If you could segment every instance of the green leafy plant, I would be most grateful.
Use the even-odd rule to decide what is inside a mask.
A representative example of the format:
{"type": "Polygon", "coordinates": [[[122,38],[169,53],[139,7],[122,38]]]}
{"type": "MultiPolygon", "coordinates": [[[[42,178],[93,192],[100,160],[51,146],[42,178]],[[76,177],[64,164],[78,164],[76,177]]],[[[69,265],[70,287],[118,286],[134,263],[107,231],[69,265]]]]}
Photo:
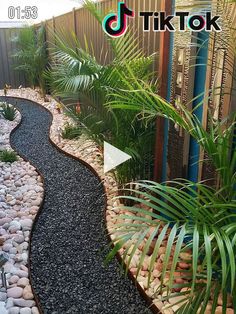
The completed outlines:
{"type": "Polygon", "coordinates": [[[13,151],[12,151],[5,149],[1,151],[0,152],[0,160],[3,162],[8,162],[12,163],[16,161],[17,161],[18,157],[17,159],[17,154],[13,151]]]}
{"type": "MultiPolygon", "coordinates": [[[[150,284],[160,247],[164,246],[166,250],[163,258],[160,284],[153,293],[162,296],[163,301],[178,299],[177,303],[170,302],[177,305],[179,313],[187,314],[192,313],[216,313],[219,298],[221,299],[222,313],[226,313],[227,305],[236,308],[236,275],[236,239],[235,235],[236,205],[236,137],[235,133],[236,125],[236,115],[232,114],[228,119],[218,121],[209,113],[209,122],[207,131],[194,113],[180,104],[178,109],[155,93],[150,85],[142,80],[137,79],[131,68],[127,65],[127,71],[132,78],[131,82],[123,78],[123,88],[111,91],[110,98],[106,105],[113,110],[126,110],[136,112],[137,116],[148,123],[160,116],[165,118],[182,128],[197,141],[215,170],[216,178],[214,186],[208,186],[206,182],[192,182],[182,179],[161,184],[150,181],[140,181],[135,183],[136,189],[124,189],[125,196],[117,196],[121,203],[131,201],[137,205],[131,206],[119,206],[123,222],[114,225],[113,233],[115,234],[114,247],[108,256],[107,261],[111,260],[120,249],[124,248],[123,257],[128,269],[139,245],[144,242],[142,253],[138,261],[136,275],[139,275],[143,265],[145,256],[150,252],[150,256],[148,284],[150,284]],[[181,272],[181,279],[175,276],[181,272]],[[183,262],[185,270],[180,267],[183,262]],[[210,311],[208,305],[210,301],[211,307],[210,311]]],[[[232,29],[233,34],[228,43],[230,51],[235,51],[235,29],[232,29]]],[[[224,0],[221,8],[223,13],[229,8],[224,0]]]]}
{"type": "MultiPolygon", "coordinates": [[[[115,58],[108,65],[102,60],[97,60],[93,53],[93,48],[89,46],[86,40],[83,46],[73,34],[69,36],[57,35],[55,48],[53,50],[51,68],[46,74],[50,84],[52,93],[70,104],[66,107],[71,110],[72,115],[74,119],[83,125],[83,132],[102,146],[105,139],[113,145],[129,154],[134,158],[127,163],[117,168],[117,175],[118,181],[122,184],[130,180],[139,179],[144,175],[147,179],[152,172],[155,123],[147,124],[137,118],[135,113],[119,110],[115,112],[111,109],[104,106],[110,93],[109,91],[123,86],[123,80],[120,73],[124,76],[129,77],[131,83],[132,78],[126,71],[126,65],[127,63],[137,77],[149,82],[153,77],[152,71],[150,70],[153,63],[153,56],[145,57],[139,48],[139,44],[135,34],[128,33],[123,37],[116,40],[108,39],[115,58]],[[73,114],[75,105],[79,101],[81,105],[81,112],[79,115],[73,114]]],[[[102,17],[97,10],[96,4],[86,1],[86,7],[97,19],[101,23],[102,17]]]]}
{"type": "Polygon", "coordinates": [[[15,63],[15,69],[25,74],[29,84],[33,87],[38,86],[40,87],[43,94],[45,94],[46,83],[45,82],[45,78],[43,74],[44,71],[48,62],[47,58],[46,47],[45,34],[45,30],[44,25],[37,29],[33,27],[24,27],[16,37],[12,38],[12,41],[16,43],[16,51],[12,56],[15,63]]]}
{"type": "MultiPolygon", "coordinates": [[[[207,154],[209,160],[215,167],[218,179],[216,187],[209,187],[201,183],[178,181],[161,184],[150,182],[140,182],[136,184],[141,188],[137,190],[125,190],[126,194],[136,194],[136,197],[130,196],[122,197],[123,201],[130,200],[143,205],[144,209],[135,206],[125,209],[137,215],[144,214],[145,218],[139,218],[128,215],[124,217],[130,223],[123,223],[115,226],[115,231],[119,235],[111,256],[115,254],[123,244],[128,242],[127,251],[131,245],[139,243],[149,231],[153,231],[149,237],[143,250],[144,256],[155,240],[154,254],[149,269],[150,277],[159,248],[166,239],[165,237],[168,227],[172,228],[166,245],[167,251],[163,264],[162,280],[160,289],[168,292],[168,297],[171,297],[171,292],[178,287],[192,288],[184,294],[186,302],[184,313],[196,313],[192,311],[193,303],[196,309],[202,308],[203,314],[209,300],[217,299],[222,292],[224,296],[228,293],[235,294],[235,256],[236,252],[235,241],[235,235],[236,183],[236,150],[234,149],[236,141],[235,134],[235,115],[227,121],[216,122],[212,119],[209,131],[205,130],[194,114],[181,106],[181,114],[177,109],[157,95],[153,93],[149,87],[136,82],[136,86],[132,86],[133,90],[127,88],[116,94],[113,101],[108,104],[114,108],[121,107],[127,110],[137,110],[141,116],[150,119],[160,116],[167,118],[186,130],[199,144],[207,154]],[[186,273],[187,283],[180,285],[175,283],[174,273],[179,271],[180,254],[186,249],[192,249],[191,263],[186,273]],[[163,281],[167,272],[170,279],[168,286],[164,286],[163,281]],[[141,220],[143,224],[136,226],[129,221],[141,220]],[[171,269],[166,269],[171,257],[172,263],[171,269]],[[145,210],[145,205],[154,211],[145,210]],[[176,245],[173,253],[173,246],[174,242],[176,245]]],[[[140,271],[143,260],[141,257],[138,268],[140,271]]],[[[130,259],[135,255],[135,250],[130,254],[130,259]]],[[[227,298],[224,298],[224,307],[226,303],[227,298]]],[[[131,87],[128,81],[126,87],[131,87]]]]}
{"type": "Polygon", "coordinates": [[[80,136],[82,132],[81,133],[81,129],[80,127],[69,124],[66,124],[64,127],[63,131],[62,129],[62,138],[65,139],[74,139],[80,136]]]}
{"type": "Polygon", "coordinates": [[[5,103],[0,103],[0,112],[5,119],[10,121],[14,121],[14,120],[16,117],[16,110],[12,105],[5,103]]]}

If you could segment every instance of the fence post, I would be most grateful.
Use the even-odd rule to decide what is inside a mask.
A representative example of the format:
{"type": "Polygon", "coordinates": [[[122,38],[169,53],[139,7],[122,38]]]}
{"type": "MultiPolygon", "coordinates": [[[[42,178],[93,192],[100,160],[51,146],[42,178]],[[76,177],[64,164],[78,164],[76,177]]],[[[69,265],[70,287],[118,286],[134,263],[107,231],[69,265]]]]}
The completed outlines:
{"type": "MultiPolygon", "coordinates": [[[[166,170],[167,162],[167,149],[168,141],[167,137],[168,129],[167,131],[168,126],[168,122],[164,118],[158,117],[156,121],[156,132],[155,155],[154,176],[154,180],[158,182],[162,182],[166,179],[166,175],[167,169],[166,170]]],[[[161,77],[160,91],[159,92],[161,96],[165,99],[170,100],[168,96],[168,81],[170,80],[169,73],[169,65],[171,57],[169,52],[170,48],[170,42],[171,40],[169,31],[164,33],[160,33],[160,40],[159,38],[160,46],[159,69],[159,74],[161,77]]],[[[161,11],[166,11],[169,16],[172,12],[173,0],[161,0],[161,11]]]]}
{"type": "Polygon", "coordinates": [[[73,19],[73,24],[74,32],[77,38],[77,34],[76,19],[76,10],[74,7],[72,11],[73,19]]]}
{"type": "Polygon", "coordinates": [[[54,43],[56,44],[56,40],[55,35],[56,31],[55,24],[55,18],[53,15],[52,20],[52,22],[53,26],[52,24],[53,28],[54,39],[54,43]]]}

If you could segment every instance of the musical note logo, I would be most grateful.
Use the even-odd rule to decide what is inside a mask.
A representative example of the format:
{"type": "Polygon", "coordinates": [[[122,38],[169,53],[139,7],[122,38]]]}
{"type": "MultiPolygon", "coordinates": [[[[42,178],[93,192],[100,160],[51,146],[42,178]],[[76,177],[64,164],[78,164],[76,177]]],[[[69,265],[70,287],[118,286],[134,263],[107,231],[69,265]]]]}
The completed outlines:
{"type": "Polygon", "coordinates": [[[125,2],[119,2],[118,5],[118,14],[113,13],[109,14],[104,18],[103,23],[103,28],[104,30],[109,36],[114,37],[119,37],[123,35],[124,35],[127,30],[127,21],[128,17],[134,17],[134,11],[129,9],[126,5],[125,2]],[[115,26],[112,24],[116,24],[115,26]]]}

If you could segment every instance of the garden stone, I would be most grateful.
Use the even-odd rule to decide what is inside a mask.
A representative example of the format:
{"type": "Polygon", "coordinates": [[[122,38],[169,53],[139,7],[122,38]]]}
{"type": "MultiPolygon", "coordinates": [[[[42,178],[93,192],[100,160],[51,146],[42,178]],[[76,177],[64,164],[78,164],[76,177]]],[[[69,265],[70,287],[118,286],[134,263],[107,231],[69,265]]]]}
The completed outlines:
{"type": "Polygon", "coordinates": [[[23,288],[29,285],[29,279],[27,278],[20,278],[18,282],[17,281],[17,285],[23,288]]]}
{"type": "Polygon", "coordinates": [[[5,223],[2,227],[6,230],[9,228],[9,223],[5,223]]]}
{"type": "Polygon", "coordinates": [[[10,285],[11,284],[14,284],[18,282],[19,281],[19,277],[15,275],[14,275],[10,277],[8,281],[10,285]]]}
{"type": "Polygon", "coordinates": [[[4,176],[4,180],[6,180],[10,179],[11,174],[10,173],[6,173],[4,176]]]}
{"type": "Polygon", "coordinates": [[[0,292],[0,301],[6,301],[7,297],[7,294],[4,292],[0,292]]]}
{"type": "Polygon", "coordinates": [[[8,312],[5,307],[5,302],[0,302],[0,313],[3,314],[8,314],[8,312]]]}
{"type": "Polygon", "coordinates": [[[9,223],[13,220],[11,218],[5,217],[6,218],[1,218],[0,221],[0,226],[3,226],[7,223],[9,223]]]}
{"type": "Polygon", "coordinates": [[[31,287],[30,285],[29,285],[25,287],[23,291],[23,298],[26,300],[33,300],[34,298],[31,287]]]}
{"type": "Polygon", "coordinates": [[[7,296],[10,297],[15,298],[19,298],[21,297],[23,293],[23,289],[20,287],[12,287],[14,288],[9,288],[7,291],[7,296]]]}
{"type": "Polygon", "coordinates": [[[21,223],[15,220],[10,222],[10,227],[13,227],[17,230],[15,231],[21,230],[21,223]]]}
{"type": "Polygon", "coordinates": [[[14,306],[13,299],[14,298],[8,298],[6,304],[6,309],[12,308],[14,306]]]}
{"type": "Polygon", "coordinates": [[[22,260],[22,255],[21,254],[17,254],[14,256],[14,260],[17,262],[21,262],[23,259],[22,260]]]}
{"type": "Polygon", "coordinates": [[[2,250],[6,252],[7,252],[12,248],[12,244],[8,243],[7,243],[3,245],[2,250]]]}
{"type": "Polygon", "coordinates": [[[27,262],[28,260],[28,253],[22,253],[21,257],[23,261],[27,262]]]}
{"type": "Polygon", "coordinates": [[[28,267],[24,266],[26,265],[22,265],[21,264],[20,269],[28,273],[28,267]]]}
{"type": "Polygon", "coordinates": [[[24,308],[20,309],[20,314],[31,314],[32,313],[30,308],[24,308]]]}
{"type": "Polygon", "coordinates": [[[20,312],[20,308],[18,307],[13,307],[9,309],[8,312],[10,314],[19,314],[20,312]]]}
{"type": "Polygon", "coordinates": [[[13,238],[16,243],[20,244],[24,242],[24,236],[20,235],[17,235],[13,238]]]}
{"type": "MultiPolygon", "coordinates": [[[[1,211],[0,212],[0,219],[7,217],[6,216],[5,212],[1,211]]],[[[0,197],[1,202],[0,205],[1,205],[3,199],[1,198],[0,197]]]]}
{"type": "Polygon", "coordinates": [[[32,300],[25,300],[21,298],[22,299],[14,299],[14,305],[21,307],[27,307],[31,308],[31,307],[35,306],[35,302],[32,300]]]}
{"type": "Polygon", "coordinates": [[[0,235],[3,236],[1,235],[6,235],[7,233],[5,229],[1,228],[0,231],[0,235]]]}
{"type": "Polygon", "coordinates": [[[6,262],[4,266],[4,271],[8,273],[13,273],[15,269],[15,268],[13,264],[9,262],[6,262]]]}
{"type": "Polygon", "coordinates": [[[33,223],[31,219],[23,219],[25,220],[20,220],[20,225],[21,223],[22,228],[24,231],[31,230],[32,225],[33,223]]]}
{"type": "Polygon", "coordinates": [[[32,307],[31,311],[32,309],[32,314],[39,314],[39,311],[37,307],[32,307]]]}
{"type": "Polygon", "coordinates": [[[16,275],[20,277],[20,278],[25,277],[27,278],[28,276],[28,272],[21,270],[15,270],[14,273],[16,275]]]}
{"type": "Polygon", "coordinates": [[[12,247],[9,251],[10,254],[14,254],[14,256],[17,252],[17,249],[14,247],[12,247]]]}

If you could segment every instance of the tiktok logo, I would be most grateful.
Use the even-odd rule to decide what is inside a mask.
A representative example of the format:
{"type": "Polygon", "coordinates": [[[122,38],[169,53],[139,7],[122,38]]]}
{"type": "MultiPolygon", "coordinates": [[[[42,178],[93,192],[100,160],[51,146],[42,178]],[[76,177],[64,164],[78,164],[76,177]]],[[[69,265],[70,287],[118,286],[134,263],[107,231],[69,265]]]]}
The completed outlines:
{"type": "Polygon", "coordinates": [[[119,37],[123,35],[124,35],[127,30],[127,21],[128,17],[134,17],[134,11],[130,10],[126,5],[125,2],[119,2],[118,5],[118,14],[116,14],[112,13],[106,16],[103,21],[103,28],[104,30],[109,36],[114,37],[119,37]],[[117,23],[115,27],[112,26],[113,23],[117,23]]]}
{"type": "MultiPolygon", "coordinates": [[[[160,12],[144,11],[139,13],[139,18],[143,19],[143,32],[151,32],[149,31],[157,32],[170,31],[168,32],[183,31],[189,30],[193,32],[199,32],[203,31],[210,32],[221,32],[222,29],[219,23],[218,23],[221,17],[219,16],[214,16],[211,11],[207,12],[203,15],[191,15],[190,12],[181,11],[177,12],[173,15],[166,15],[166,12],[162,11],[160,12]]],[[[118,14],[112,13],[106,16],[103,21],[103,29],[109,36],[114,37],[119,37],[125,34],[127,30],[127,23],[128,17],[134,17],[135,15],[134,11],[128,8],[125,2],[118,2],[118,14]]]]}

